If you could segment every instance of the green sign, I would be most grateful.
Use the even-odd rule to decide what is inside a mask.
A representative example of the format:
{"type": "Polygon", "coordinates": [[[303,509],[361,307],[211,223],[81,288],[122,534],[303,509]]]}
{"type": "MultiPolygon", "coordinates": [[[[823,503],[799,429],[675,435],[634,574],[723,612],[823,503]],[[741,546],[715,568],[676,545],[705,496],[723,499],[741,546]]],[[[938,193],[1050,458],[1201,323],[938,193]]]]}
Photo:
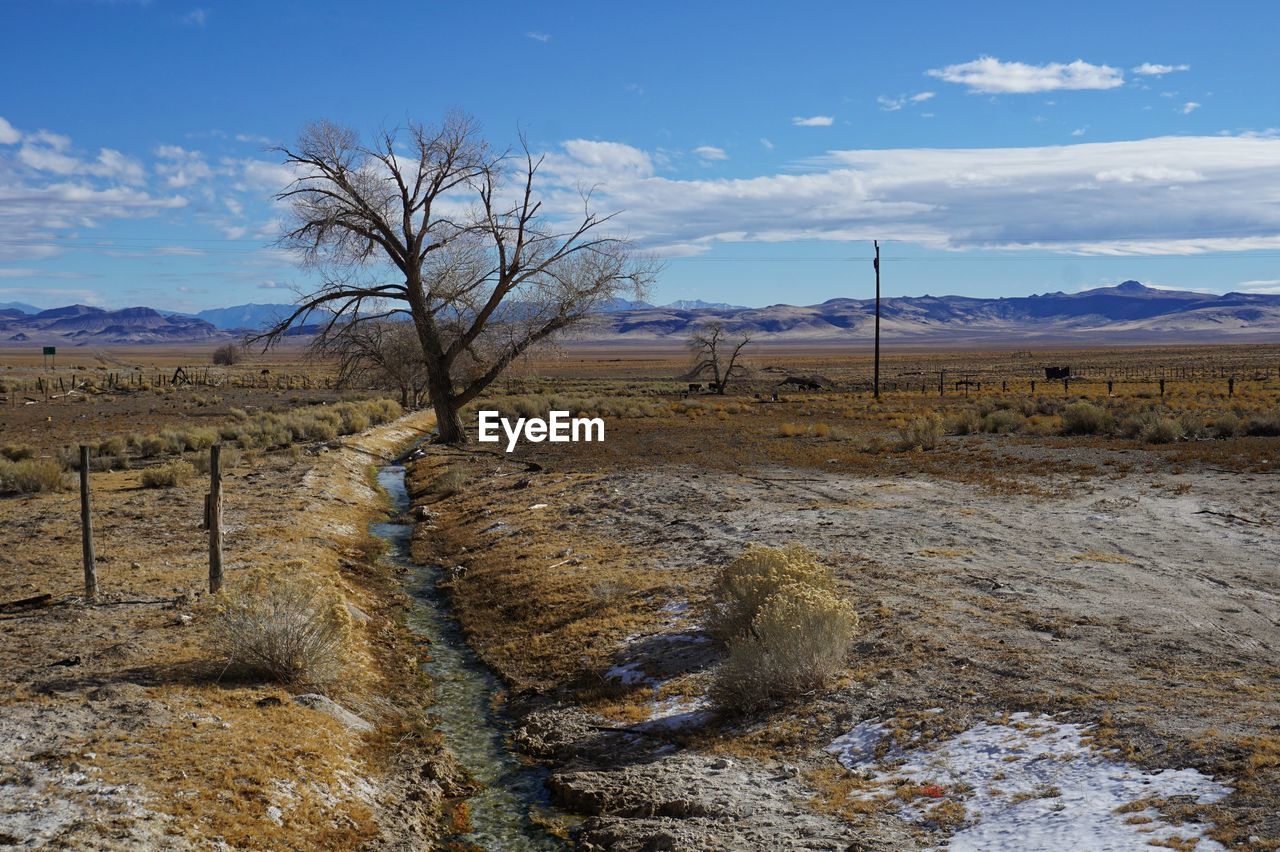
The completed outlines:
{"type": "Polygon", "coordinates": [[[43,349],[43,355],[47,356],[51,356],[56,355],[56,347],[50,346],[44,346],[43,349]]]}

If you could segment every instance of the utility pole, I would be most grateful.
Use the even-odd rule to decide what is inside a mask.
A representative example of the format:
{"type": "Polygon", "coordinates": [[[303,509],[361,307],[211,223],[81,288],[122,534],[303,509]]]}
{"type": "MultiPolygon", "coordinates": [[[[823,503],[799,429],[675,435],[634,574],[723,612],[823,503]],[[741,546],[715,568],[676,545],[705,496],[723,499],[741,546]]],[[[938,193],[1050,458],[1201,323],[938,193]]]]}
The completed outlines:
{"type": "Polygon", "coordinates": [[[880,269],[880,251],[877,239],[873,243],[875,251],[874,265],[876,286],[875,293],[875,318],[874,341],[874,377],[873,381],[874,399],[879,402],[880,396],[880,326],[881,304],[880,269]]]}

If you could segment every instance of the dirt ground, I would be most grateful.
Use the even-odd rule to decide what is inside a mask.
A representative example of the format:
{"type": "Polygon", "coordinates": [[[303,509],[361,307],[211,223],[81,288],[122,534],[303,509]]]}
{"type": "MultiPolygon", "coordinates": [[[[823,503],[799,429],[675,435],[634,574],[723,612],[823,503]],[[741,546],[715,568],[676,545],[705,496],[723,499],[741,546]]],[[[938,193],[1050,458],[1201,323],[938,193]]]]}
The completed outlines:
{"type": "Polygon", "coordinates": [[[863,720],[886,719],[936,740],[1017,711],[1034,711],[1089,726],[1095,749],[1148,770],[1194,768],[1234,789],[1218,804],[1161,801],[1164,819],[1210,824],[1209,836],[1230,847],[1273,849],[1280,843],[1279,615],[1280,481],[1269,470],[1278,448],[1274,439],[1248,439],[1249,474],[1214,466],[1221,453],[1111,441],[984,436],[946,437],[937,450],[869,457],[834,442],[782,439],[746,417],[618,419],[601,445],[524,445],[516,454],[439,452],[414,471],[419,495],[436,514],[419,534],[419,557],[457,565],[452,597],[475,646],[512,682],[512,702],[527,721],[523,745],[550,764],[559,801],[589,819],[579,836],[584,848],[638,849],[673,838],[715,849],[776,844],[778,848],[909,848],[940,843],[957,825],[911,825],[857,801],[826,746],[863,720]],[[862,621],[846,677],[831,689],[751,719],[720,717],[705,694],[721,652],[701,634],[700,612],[712,573],[751,543],[790,544],[809,546],[834,568],[862,621]],[[748,790],[790,767],[802,782],[779,802],[751,802],[748,790]],[[446,469],[466,480],[458,495],[442,498],[431,486],[446,469]],[[801,843],[784,829],[801,818],[797,798],[805,819],[824,818],[801,843]],[[735,761],[736,782],[698,762],[708,755],[735,761]]]}
{"type": "Polygon", "coordinates": [[[400,581],[371,567],[365,546],[367,523],[382,507],[368,477],[369,464],[421,435],[432,419],[421,413],[310,453],[281,451],[244,462],[224,477],[227,594],[236,594],[256,573],[270,581],[291,572],[336,590],[349,605],[353,628],[349,665],[328,695],[366,721],[326,713],[324,699],[295,700],[294,692],[231,670],[208,636],[214,605],[206,593],[206,534],[200,528],[203,481],[168,489],[143,489],[136,471],[103,472],[92,477],[100,603],[86,608],[80,597],[79,495],[68,491],[0,500],[0,603],[51,595],[41,606],[6,606],[0,624],[0,845],[127,849],[226,846],[237,848],[413,847],[438,831],[443,787],[451,772],[421,719],[424,689],[417,679],[416,650],[403,629],[400,581]]]}

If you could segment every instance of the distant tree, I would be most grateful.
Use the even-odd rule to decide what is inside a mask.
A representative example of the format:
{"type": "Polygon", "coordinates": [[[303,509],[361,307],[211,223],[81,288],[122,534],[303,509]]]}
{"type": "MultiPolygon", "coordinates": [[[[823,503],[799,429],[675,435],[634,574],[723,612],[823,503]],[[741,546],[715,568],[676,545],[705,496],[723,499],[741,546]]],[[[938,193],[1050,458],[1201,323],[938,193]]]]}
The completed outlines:
{"type": "Polygon", "coordinates": [[[384,131],[366,144],[350,129],[323,121],[304,129],[295,147],[278,149],[298,177],[277,197],[291,205],[292,219],[279,243],[300,253],[306,263],[320,272],[321,283],[301,298],[295,310],[261,337],[269,345],[282,337],[293,323],[318,312],[327,316],[327,328],[358,325],[398,317],[410,319],[425,360],[428,397],[436,413],[440,442],[461,444],[467,440],[459,412],[530,347],[552,339],[622,292],[640,292],[657,272],[653,263],[633,255],[626,240],[602,233],[612,215],[595,215],[584,192],[581,212],[570,221],[546,213],[535,186],[541,161],[522,140],[516,155],[492,153],[470,118],[452,114],[437,128],[411,123],[405,131],[384,131]]]}
{"type": "Polygon", "coordinates": [[[406,320],[379,320],[365,323],[352,322],[329,327],[312,341],[311,350],[317,356],[336,359],[338,368],[337,383],[339,387],[360,387],[397,390],[403,409],[420,407],[426,391],[428,376],[427,364],[413,324],[406,320]]]}
{"type": "Polygon", "coordinates": [[[212,361],[214,365],[232,366],[242,362],[245,355],[244,347],[240,344],[236,343],[227,343],[214,350],[212,357],[212,361]]]}
{"type": "Polygon", "coordinates": [[[752,340],[746,331],[731,341],[722,322],[709,322],[695,328],[690,334],[688,345],[693,357],[693,365],[685,378],[694,379],[710,373],[712,378],[712,389],[723,395],[730,381],[747,375],[749,371],[739,360],[743,350],[752,340]]]}

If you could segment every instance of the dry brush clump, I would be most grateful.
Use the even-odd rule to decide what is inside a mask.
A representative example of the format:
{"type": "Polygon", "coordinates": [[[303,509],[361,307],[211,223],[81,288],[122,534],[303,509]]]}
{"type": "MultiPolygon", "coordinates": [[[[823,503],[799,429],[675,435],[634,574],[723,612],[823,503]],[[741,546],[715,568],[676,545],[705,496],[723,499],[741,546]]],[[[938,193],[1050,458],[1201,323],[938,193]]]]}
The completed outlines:
{"type": "Polygon", "coordinates": [[[897,448],[901,451],[924,450],[931,450],[937,447],[943,433],[943,421],[936,413],[912,418],[906,425],[899,428],[897,448]]]}
{"type": "Polygon", "coordinates": [[[242,589],[226,591],[216,610],[210,635],[213,651],[250,671],[284,684],[322,687],[335,681],[343,670],[347,657],[352,628],[350,615],[340,594],[328,587],[314,583],[303,576],[301,565],[285,565],[285,574],[268,577],[264,572],[256,572],[242,589]]]}
{"type": "Polygon", "coordinates": [[[1092,403],[1081,401],[1066,406],[1061,412],[1062,432],[1067,435],[1106,435],[1114,429],[1115,421],[1111,413],[1105,409],[1092,403]]]}
{"type": "Polygon", "coordinates": [[[144,488],[165,488],[178,487],[187,483],[195,473],[195,469],[192,464],[184,460],[179,459],[146,469],[142,472],[141,483],[144,488]]]}
{"type": "Polygon", "coordinates": [[[726,711],[747,712],[772,700],[790,698],[828,683],[842,668],[859,619],[850,604],[836,593],[830,571],[817,562],[813,554],[798,545],[776,548],[753,545],[720,572],[713,589],[713,606],[708,618],[708,628],[726,643],[728,656],[718,671],[712,690],[713,700],[726,711]]]}
{"type": "Polygon", "coordinates": [[[70,479],[66,474],[63,466],[58,460],[49,458],[23,458],[17,461],[11,461],[6,457],[0,459],[0,491],[32,494],[64,490],[70,487],[70,479]]]}
{"type": "Polygon", "coordinates": [[[550,394],[525,394],[493,398],[479,407],[484,408],[492,407],[508,418],[548,417],[550,411],[567,411],[574,416],[636,418],[664,416],[670,412],[669,406],[648,396],[628,394],[581,396],[554,393],[550,394]]]}

